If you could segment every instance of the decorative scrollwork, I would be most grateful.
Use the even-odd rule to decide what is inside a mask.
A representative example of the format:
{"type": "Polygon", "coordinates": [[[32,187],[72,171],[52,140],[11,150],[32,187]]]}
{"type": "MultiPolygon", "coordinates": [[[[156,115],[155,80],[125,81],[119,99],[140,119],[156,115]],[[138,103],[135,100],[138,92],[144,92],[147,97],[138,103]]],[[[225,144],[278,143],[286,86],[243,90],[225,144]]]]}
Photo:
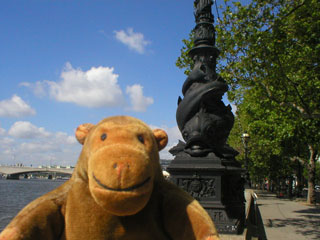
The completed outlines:
{"type": "Polygon", "coordinates": [[[227,217],[225,212],[223,211],[216,210],[210,209],[207,210],[210,215],[211,216],[213,221],[215,222],[219,222],[219,223],[223,222],[227,222],[228,221],[228,217],[227,217]]]}
{"type": "Polygon", "coordinates": [[[216,196],[216,183],[215,178],[207,179],[201,179],[198,177],[194,178],[184,178],[178,179],[178,186],[179,186],[186,191],[192,196],[197,199],[203,198],[214,197],[216,196]]]}
{"type": "Polygon", "coordinates": [[[206,41],[207,44],[214,45],[215,43],[215,32],[214,28],[212,24],[200,24],[202,25],[197,25],[194,32],[195,34],[194,39],[195,43],[202,41],[206,41]]]}
{"type": "Polygon", "coordinates": [[[194,3],[195,10],[195,14],[196,22],[198,23],[202,21],[214,22],[213,21],[213,16],[211,12],[211,7],[213,3],[213,1],[211,0],[196,0],[194,3]]]}

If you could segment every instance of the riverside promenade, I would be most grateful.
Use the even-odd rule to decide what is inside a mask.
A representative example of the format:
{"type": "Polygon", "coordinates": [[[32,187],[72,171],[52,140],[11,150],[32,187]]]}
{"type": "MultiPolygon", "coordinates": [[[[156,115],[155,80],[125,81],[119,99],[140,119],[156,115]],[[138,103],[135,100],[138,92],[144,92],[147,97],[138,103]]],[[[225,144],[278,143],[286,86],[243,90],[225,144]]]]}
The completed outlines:
{"type": "Polygon", "coordinates": [[[308,206],[305,202],[305,200],[293,200],[282,198],[277,198],[275,194],[263,191],[254,190],[258,196],[257,202],[263,222],[266,239],[271,240],[293,240],[297,239],[318,240],[320,239],[320,205],[312,206],[308,206]]]}

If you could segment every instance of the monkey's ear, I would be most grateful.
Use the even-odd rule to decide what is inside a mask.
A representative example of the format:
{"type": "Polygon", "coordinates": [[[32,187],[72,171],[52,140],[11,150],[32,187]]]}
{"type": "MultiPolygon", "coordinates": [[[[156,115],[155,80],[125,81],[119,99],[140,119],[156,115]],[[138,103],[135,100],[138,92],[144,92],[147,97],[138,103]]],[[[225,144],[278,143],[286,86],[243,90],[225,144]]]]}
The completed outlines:
{"type": "Polygon", "coordinates": [[[167,133],[163,130],[159,129],[155,129],[154,128],[153,133],[157,142],[158,148],[159,152],[160,151],[165,148],[168,142],[168,138],[167,133]]]}
{"type": "Polygon", "coordinates": [[[87,136],[90,131],[95,125],[90,123],[87,123],[79,125],[77,129],[76,130],[75,134],[76,138],[77,139],[79,143],[83,145],[87,136]]]}

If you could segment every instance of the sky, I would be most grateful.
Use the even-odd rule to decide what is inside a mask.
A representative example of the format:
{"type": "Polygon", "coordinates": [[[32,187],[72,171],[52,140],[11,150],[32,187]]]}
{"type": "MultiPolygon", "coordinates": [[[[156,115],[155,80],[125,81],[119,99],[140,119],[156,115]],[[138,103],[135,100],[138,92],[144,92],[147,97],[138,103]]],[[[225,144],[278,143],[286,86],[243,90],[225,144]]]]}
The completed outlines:
{"type": "MultiPolygon", "coordinates": [[[[169,145],[159,153],[162,159],[172,159],[169,149],[175,145],[181,137],[175,118],[178,97],[182,94],[181,89],[186,77],[181,69],[176,68],[175,63],[183,46],[182,39],[186,38],[195,25],[193,11],[193,0],[58,0],[2,0],[0,6],[0,165],[13,165],[21,162],[24,166],[55,165],[75,165],[82,147],[76,140],[74,136],[75,129],[82,123],[97,123],[104,118],[116,115],[129,115],[140,119],[145,122],[152,128],[162,128],[169,134],[169,145]]],[[[229,104],[225,97],[225,103],[229,104]]]]}

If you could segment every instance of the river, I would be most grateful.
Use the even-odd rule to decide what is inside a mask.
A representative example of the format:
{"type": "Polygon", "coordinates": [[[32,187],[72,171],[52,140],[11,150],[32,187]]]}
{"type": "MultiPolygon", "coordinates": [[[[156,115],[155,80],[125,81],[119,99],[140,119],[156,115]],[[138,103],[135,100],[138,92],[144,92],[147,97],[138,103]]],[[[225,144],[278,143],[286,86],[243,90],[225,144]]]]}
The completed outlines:
{"type": "Polygon", "coordinates": [[[35,199],[59,186],[66,181],[58,180],[36,179],[30,179],[10,180],[0,179],[0,233],[5,227],[20,210],[30,202],[35,199]]]}

